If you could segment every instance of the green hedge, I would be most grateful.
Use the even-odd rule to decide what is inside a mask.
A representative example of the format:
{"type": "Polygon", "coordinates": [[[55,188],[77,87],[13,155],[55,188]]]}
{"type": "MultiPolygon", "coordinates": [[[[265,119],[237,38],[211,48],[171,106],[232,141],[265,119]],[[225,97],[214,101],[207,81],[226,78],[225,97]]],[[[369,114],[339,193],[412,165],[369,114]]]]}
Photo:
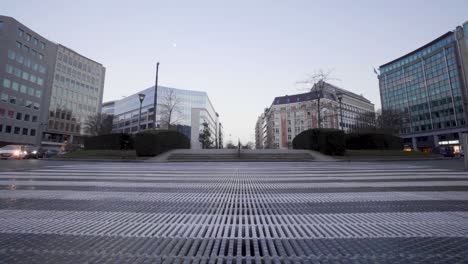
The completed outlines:
{"type": "Polygon", "coordinates": [[[400,137],[389,134],[381,133],[351,133],[346,135],[346,145],[347,149],[356,150],[366,149],[371,150],[375,149],[384,150],[403,150],[403,141],[400,137]]]}
{"type": "Polygon", "coordinates": [[[97,136],[87,137],[84,139],[84,148],[88,150],[114,150],[129,149],[133,149],[133,137],[128,134],[108,134],[102,135],[97,136]]]}
{"type": "Polygon", "coordinates": [[[327,155],[337,155],[341,156],[345,154],[345,135],[343,131],[334,129],[309,129],[298,134],[293,140],[293,149],[306,149],[318,151],[327,155]]]}
{"type": "Polygon", "coordinates": [[[135,137],[135,148],[137,156],[155,156],[172,149],[190,149],[190,139],[183,134],[179,132],[171,130],[150,130],[138,133],[135,137]]]}

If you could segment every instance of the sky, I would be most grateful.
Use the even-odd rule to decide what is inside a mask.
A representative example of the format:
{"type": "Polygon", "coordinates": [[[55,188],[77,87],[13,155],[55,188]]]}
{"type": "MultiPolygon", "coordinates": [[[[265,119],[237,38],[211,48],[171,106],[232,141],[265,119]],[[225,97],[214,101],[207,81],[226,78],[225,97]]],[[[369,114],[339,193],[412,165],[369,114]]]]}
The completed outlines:
{"type": "Polygon", "coordinates": [[[225,140],[254,141],[255,122],[265,107],[269,107],[275,97],[304,92],[307,88],[300,82],[319,70],[332,70],[333,84],[358,94],[362,94],[380,108],[378,81],[373,69],[421,46],[468,20],[468,0],[394,0],[390,1],[370,0],[324,0],[286,1],[268,0],[205,1],[151,0],[146,1],[94,0],[40,0],[0,0],[0,14],[13,17],[50,40],[64,45],[106,66],[106,76],[103,101],[119,99],[154,85],[156,61],[160,61],[159,85],[183,89],[206,91],[224,126],[225,140]]]}

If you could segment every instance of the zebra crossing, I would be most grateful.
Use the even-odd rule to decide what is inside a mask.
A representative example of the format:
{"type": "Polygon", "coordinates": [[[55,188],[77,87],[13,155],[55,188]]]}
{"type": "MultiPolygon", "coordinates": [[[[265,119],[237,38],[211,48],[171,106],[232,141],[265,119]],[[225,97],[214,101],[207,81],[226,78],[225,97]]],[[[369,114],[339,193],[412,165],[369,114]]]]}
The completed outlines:
{"type": "Polygon", "coordinates": [[[0,172],[0,263],[7,263],[271,263],[468,263],[468,174],[464,172],[410,165],[406,163],[348,163],[332,162],[282,163],[67,163],[26,171],[0,172]]]}

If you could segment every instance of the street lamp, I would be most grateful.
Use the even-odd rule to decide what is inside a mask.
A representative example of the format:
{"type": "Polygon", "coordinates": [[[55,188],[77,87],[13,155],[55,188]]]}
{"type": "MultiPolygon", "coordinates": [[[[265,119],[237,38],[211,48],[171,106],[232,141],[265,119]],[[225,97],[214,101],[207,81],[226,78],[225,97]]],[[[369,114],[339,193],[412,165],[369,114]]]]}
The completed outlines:
{"type": "Polygon", "coordinates": [[[142,104],[144,100],[146,95],[144,94],[138,94],[139,99],[140,103],[139,113],[138,122],[138,132],[140,131],[141,127],[140,122],[141,124],[141,118],[142,104]]]}
{"type": "Polygon", "coordinates": [[[343,118],[342,105],[343,93],[340,92],[336,94],[337,96],[338,102],[339,100],[340,116],[340,129],[343,130],[343,126],[344,126],[343,122],[343,118]]]}

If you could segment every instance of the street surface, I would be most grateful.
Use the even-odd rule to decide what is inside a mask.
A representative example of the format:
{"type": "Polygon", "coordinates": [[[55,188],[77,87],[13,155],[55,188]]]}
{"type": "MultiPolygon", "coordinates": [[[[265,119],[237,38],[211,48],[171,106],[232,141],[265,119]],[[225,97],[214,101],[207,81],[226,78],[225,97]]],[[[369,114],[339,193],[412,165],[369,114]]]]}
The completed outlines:
{"type": "Polygon", "coordinates": [[[435,167],[438,161],[412,163],[404,162],[372,163],[344,162],[270,163],[122,163],[23,161],[8,163],[1,161],[0,167],[0,263],[263,263],[435,263],[468,263],[468,173],[453,169],[448,165],[435,167]]]}

